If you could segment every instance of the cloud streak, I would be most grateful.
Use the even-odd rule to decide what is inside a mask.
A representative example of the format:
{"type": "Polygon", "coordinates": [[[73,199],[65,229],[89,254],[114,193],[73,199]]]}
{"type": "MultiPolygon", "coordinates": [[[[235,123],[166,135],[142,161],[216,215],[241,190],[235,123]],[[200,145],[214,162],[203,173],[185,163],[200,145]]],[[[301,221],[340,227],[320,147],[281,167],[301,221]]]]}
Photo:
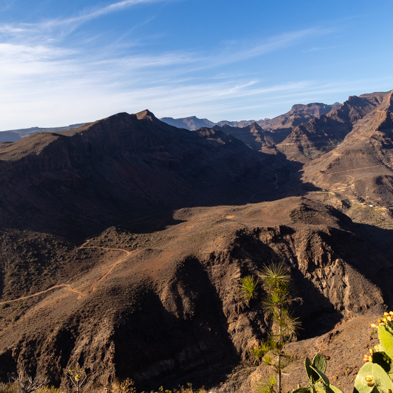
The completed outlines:
{"type": "Polygon", "coordinates": [[[307,96],[321,84],[307,81],[292,81],[287,78],[286,83],[261,81],[259,75],[251,75],[246,66],[245,71],[234,70],[234,65],[255,59],[298,45],[312,38],[329,35],[332,30],[313,28],[289,32],[251,42],[233,42],[229,45],[217,44],[214,51],[181,50],[161,52],[139,47],[125,49],[119,44],[103,45],[97,49],[83,42],[71,48],[62,38],[82,25],[92,20],[136,6],[161,2],[169,0],[125,0],[114,2],[104,7],[86,10],[73,17],[52,19],[32,24],[0,24],[0,106],[2,113],[0,129],[10,129],[18,116],[18,127],[43,126],[54,126],[95,120],[122,111],[133,112],[147,108],[151,109],[159,116],[186,116],[190,115],[209,116],[215,121],[222,120],[215,117],[217,112],[230,119],[247,116],[246,108],[261,108],[261,117],[271,115],[263,112],[261,103],[272,106],[278,99],[295,98],[303,94],[307,96]]]}
{"type": "Polygon", "coordinates": [[[78,16],[62,19],[56,19],[47,21],[42,23],[40,27],[42,28],[51,29],[56,28],[60,26],[65,26],[70,25],[74,27],[78,26],[84,23],[89,21],[106,15],[112,13],[116,12],[138,5],[156,3],[165,1],[169,0],[125,0],[116,2],[109,5],[101,8],[97,8],[92,10],[83,12],[78,16]]]}
{"type": "Polygon", "coordinates": [[[83,11],[79,15],[67,18],[55,18],[35,23],[21,23],[14,25],[8,24],[0,25],[0,34],[7,35],[12,38],[22,38],[32,40],[30,39],[38,38],[42,39],[43,36],[52,34],[56,32],[63,38],[85,23],[112,13],[118,12],[133,6],[163,2],[174,1],[172,0],[122,0],[100,8],[95,8],[83,11]]]}

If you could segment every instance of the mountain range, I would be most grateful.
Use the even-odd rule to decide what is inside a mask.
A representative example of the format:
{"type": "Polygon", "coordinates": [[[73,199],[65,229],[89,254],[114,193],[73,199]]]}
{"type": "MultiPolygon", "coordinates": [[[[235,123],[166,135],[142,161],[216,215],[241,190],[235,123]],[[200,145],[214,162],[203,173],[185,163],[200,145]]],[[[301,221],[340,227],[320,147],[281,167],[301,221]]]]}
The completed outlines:
{"type": "Polygon", "coordinates": [[[32,135],[36,133],[45,132],[59,132],[73,129],[81,126],[84,124],[77,124],[61,127],[43,128],[37,127],[33,127],[25,129],[19,129],[4,131],[0,132],[0,142],[14,142],[24,137],[32,135]]]}
{"type": "MultiPolygon", "coordinates": [[[[272,119],[267,119],[256,121],[252,120],[230,121],[225,120],[215,123],[207,119],[201,119],[194,116],[183,118],[179,118],[165,117],[159,120],[178,128],[184,128],[193,131],[203,127],[208,128],[212,128],[215,126],[223,126],[227,125],[233,127],[242,128],[255,123],[265,128],[272,129],[290,127],[304,122],[312,118],[328,112],[332,109],[340,105],[339,103],[329,105],[315,103],[306,105],[299,104],[294,105],[290,111],[283,115],[278,116],[272,119]]],[[[13,142],[27,136],[42,132],[60,132],[77,128],[84,124],[75,124],[70,126],[45,128],[35,127],[24,129],[9,130],[0,132],[0,142],[13,142]]]]}
{"type": "Polygon", "coordinates": [[[364,326],[386,307],[393,307],[392,273],[393,207],[393,91],[351,96],[342,104],[294,105],[289,113],[264,121],[215,124],[193,118],[176,124],[184,124],[179,128],[158,119],[148,109],[135,114],[121,113],[77,127],[40,132],[0,145],[0,379],[17,370],[47,377],[53,384],[68,388],[64,370],[79,364],[88,372],[87,390],[106,386],[116,378],[132,378],[139,389],[154,389],[162,385],[172,387],[189,382],[223,393],[230,391],[249,392],[266,369],[250,363],[250,347],[269,336],[269,323],[257,298],[246,305],[239,300],[240,278],[255,275],[268,263],[283,262],[291,275],[294,294],[299,301],[292,309],[304,326],[297,340],[287,346],[292,357],[291,378],[283,381],[287,390],[306,382],[300,371],[305,356],[313,357],[318,349],[331,357],[329,367],[337,378],[335,384],[344,390],[352,386],[354,372],[361,366],[364,346],[372,341],[364,326]],[[342,352],[342,337],[347,341],[347,352],[342,352]]]}

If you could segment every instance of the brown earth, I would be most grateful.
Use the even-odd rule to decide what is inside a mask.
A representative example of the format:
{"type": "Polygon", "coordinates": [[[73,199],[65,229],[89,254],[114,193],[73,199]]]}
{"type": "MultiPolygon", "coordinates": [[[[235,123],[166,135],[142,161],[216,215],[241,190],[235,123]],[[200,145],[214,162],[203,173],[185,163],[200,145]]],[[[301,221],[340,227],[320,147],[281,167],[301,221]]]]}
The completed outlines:
{"type": "Polygon", "coordinates": [[[89,372],[87,391],[92,391],[116,378],[132,377],[140,388],[173,387],[180,383],[193,382],[195,386],[207,385],[217,392],[248,391],[269,371],[251,365],[250,348],[258,340],[266,338],[269,327],[258,299],[245,306],[237,298],[241,278],[257,272],[271,261],[283,261],[292,277],[294,294],[303,300],[292,309],[304,324],[299,339],[285,348],[295,359],[286,372],[290,377],[284,386],[291,389],[304,382],[303,359],[320,351],[331,357],[327,373],[333,384],[349,391],[366,347],[375,341],[368,327],[383,307],[393,306],[392,273],[392,191],[391,172],[392,92],[352,97],[338,108],[319,105],[295,106],[268,130],[255,123],[243,129],[203,128],[193,133],[161,123],[148,110],[135,115],[121,114],[62,133],[42,133],[0,146],[0,378],[17,369],[48,376],[53,383],[66,386],[63,370],[79,364],[89,372]]]}
{"type": "Polygon", "coordinates": [[[152,222],[145,222],[151,233],[134,233],[132,226],[125,230],[112,228],[89,240],[87,251],[103,252],[102,261],[65,283],[87,296],[72,292],[66,286],[11,303],[0,311],[3,324],[1,331],[0,368],[4,372],[10,371],[16,366],[49,376],[55,384],[62,376],[62,370],[80,362],[89,372],[89,386],[103,384],[115,376],[133,378],[140,387],[148,388],[190,381],[196,384],[216,384],[223,379],[222,371],[250,358],[249,346],[266,335],[267,326],[258,300],[245,307],[238,300],[239,279],[248,274],[257,274],[264,264],[276,260],[285,261],[292,274],[294,291],[304,302],[294,310],[307,327],[302,334],[303,338],[324,334],[344,318],[352,318],[384,303],[392,303],[392,294],[388,278],[393,268],[389,259],[390,251],[362,237],[361,230],[345,216],[331,208],[304,198],[290,198],[278,201],[235,207],[188,208],[175,211],[167,226],[158,221],[159,230],[152,230],[152,222]],[[369,263],[370,252],[374,255],[372,267],[369,263]]]}

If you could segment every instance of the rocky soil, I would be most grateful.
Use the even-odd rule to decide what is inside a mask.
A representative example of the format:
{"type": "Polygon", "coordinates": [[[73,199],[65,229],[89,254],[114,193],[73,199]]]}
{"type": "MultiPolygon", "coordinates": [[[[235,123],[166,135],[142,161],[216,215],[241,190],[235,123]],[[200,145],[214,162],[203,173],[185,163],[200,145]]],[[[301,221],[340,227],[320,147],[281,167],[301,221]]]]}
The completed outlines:
{"type": "Polygon", "coordinates": [[[47,376],[55,385],[67,386],[63,370],[79,364],[88,371],[88,392],[105,386],[115,378],[132,378],[140,389],[172,387],[192,381],[195,387],[204,385],[216,392],[250,391],[270,372],[255,364],[249,348],[267,337],[270,324],[261,307],[260,296],[247,306],[239,300],[240,279],[250,274],[256,277],[264,265],[277,261],[284,262],[291,276],[294,295],[299,299],[292,309],[303,325],[298,338],[285,348],[294,360],[286,370],[285,390],[306,382],[302,362],[319,351],[330,357],[327,373],[333,384],[349,392],[365,351],[376,342],[369,326],[385,307],[393,307],[392,211],[391,172],[392,92],[351,97],[344,104],[330,108],[321,104],[296,106],[268,129],[254,123],[240,131],[227,126],[184,131],[158,121],[148,110],[135,115],[121,114],[65,132],[36,134],[19,141],[0,145],[0,379],[17,370],[47,376]]]}
{"type": "MultiPolygon", "coordinates": [[[[84,246],[95,253],[95,263],[66,281],[74,291],[64,287],[55,289],[38,296],[15,302],[8,302],[2,313],[0,370],[10,371],[16,366],[50,376],[55,384],[61,380],[62,370],[78,362],[88,370],[91,384],[104,383],[115,375],[121,378],[132,377],[140,388],[156,387],[161,384],[171,385],[188,381],[198,385],[216,385],[224,379],[222,373],[240,362],[250,362],[249,348],[257,341],[267,337],[268,326],[257,299],[248,308],[239,301],[238,292],[241,277],[250,274],[257,275],[262,266],[273,261],[284,261],[292,276],[295,295],[303,300],[293,309],[304,325],[300,338],[315,337],[332,330],[340,321],[358,316],[383,304],[392,304],[392,293],[388,278],[393,270],[389,251],[363,238],[361,229],[347,217],[332,208],[304,198],[295,198],[236,207],[187,208],[176,211],[170,219],[163,217],[157,222],[146,222],[149,232],[137,233],[141,225],[132,224],[127,228],[112,228],[92,238],[84,246]],[[120,250],[133,250],[125,259],[120,250]]],[[[293,344],[301,349],[303,340],[293,344]]]]}

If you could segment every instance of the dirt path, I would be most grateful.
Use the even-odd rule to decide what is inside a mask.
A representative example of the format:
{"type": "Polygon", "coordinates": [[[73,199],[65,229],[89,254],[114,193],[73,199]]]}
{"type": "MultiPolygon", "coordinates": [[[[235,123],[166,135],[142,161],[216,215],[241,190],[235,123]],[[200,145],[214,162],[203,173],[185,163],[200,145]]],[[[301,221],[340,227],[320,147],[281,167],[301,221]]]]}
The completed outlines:
{"type": "Polygon", "coordinates": [[[23,296],[19,298],[0,302],[0,305],[15,302],[22,300],[28,299],[48,292],[55,289],[60,288],[65,288],[71,292],[72,292],[76,293],[82,297],[86,295],[76,289],[73,289],[70,284],[59,284],[49,288],[46,290],[35,293],[31,295],[23,296]]]}
{"type": "Polygon", "coordinates": [[[106,279],[111,273],[116,266],[123,262],[136,250],[130,251],[124,250],[126,249],[112,248],[98,247],[92,246],[94,247],[88,246],[82,246],[79,248],[98,248],[106,250],[115,251],[119,251],[124,252],[127,254],[126,255],[116,261],[115,262],[110,268],[106,274],[104,275],[98,280],[93,283],[91,287],[90,293],[92,293],[96,288],[98,284],[106,279]]]}
{"type": "Polygon", "coordinates": [[[99,279],[95,281],[92,285],[90,289],[86,294],[82,292],[77,289],[71,287],[71,284],[64,283],[55,285],[43,291],[37,292],[31,295],[23,296],[13,300],[1,301],[0,305],[15,302],[32,298],[48,292],[58,288],[64,288],[71,292],[78,294],[80,298],[85,297],[94,291],[100,282],[104,281],[113,272],[114,268],[126,260],[136,250],[130,251],[125,250],[125,249],[94,246],[88,246],[89,240],[82,245],[78,249],[96,248],[111,251],[120,251],[125,253],[124,256],[118,259],[112,264],[107,272],[99,279]]]}

